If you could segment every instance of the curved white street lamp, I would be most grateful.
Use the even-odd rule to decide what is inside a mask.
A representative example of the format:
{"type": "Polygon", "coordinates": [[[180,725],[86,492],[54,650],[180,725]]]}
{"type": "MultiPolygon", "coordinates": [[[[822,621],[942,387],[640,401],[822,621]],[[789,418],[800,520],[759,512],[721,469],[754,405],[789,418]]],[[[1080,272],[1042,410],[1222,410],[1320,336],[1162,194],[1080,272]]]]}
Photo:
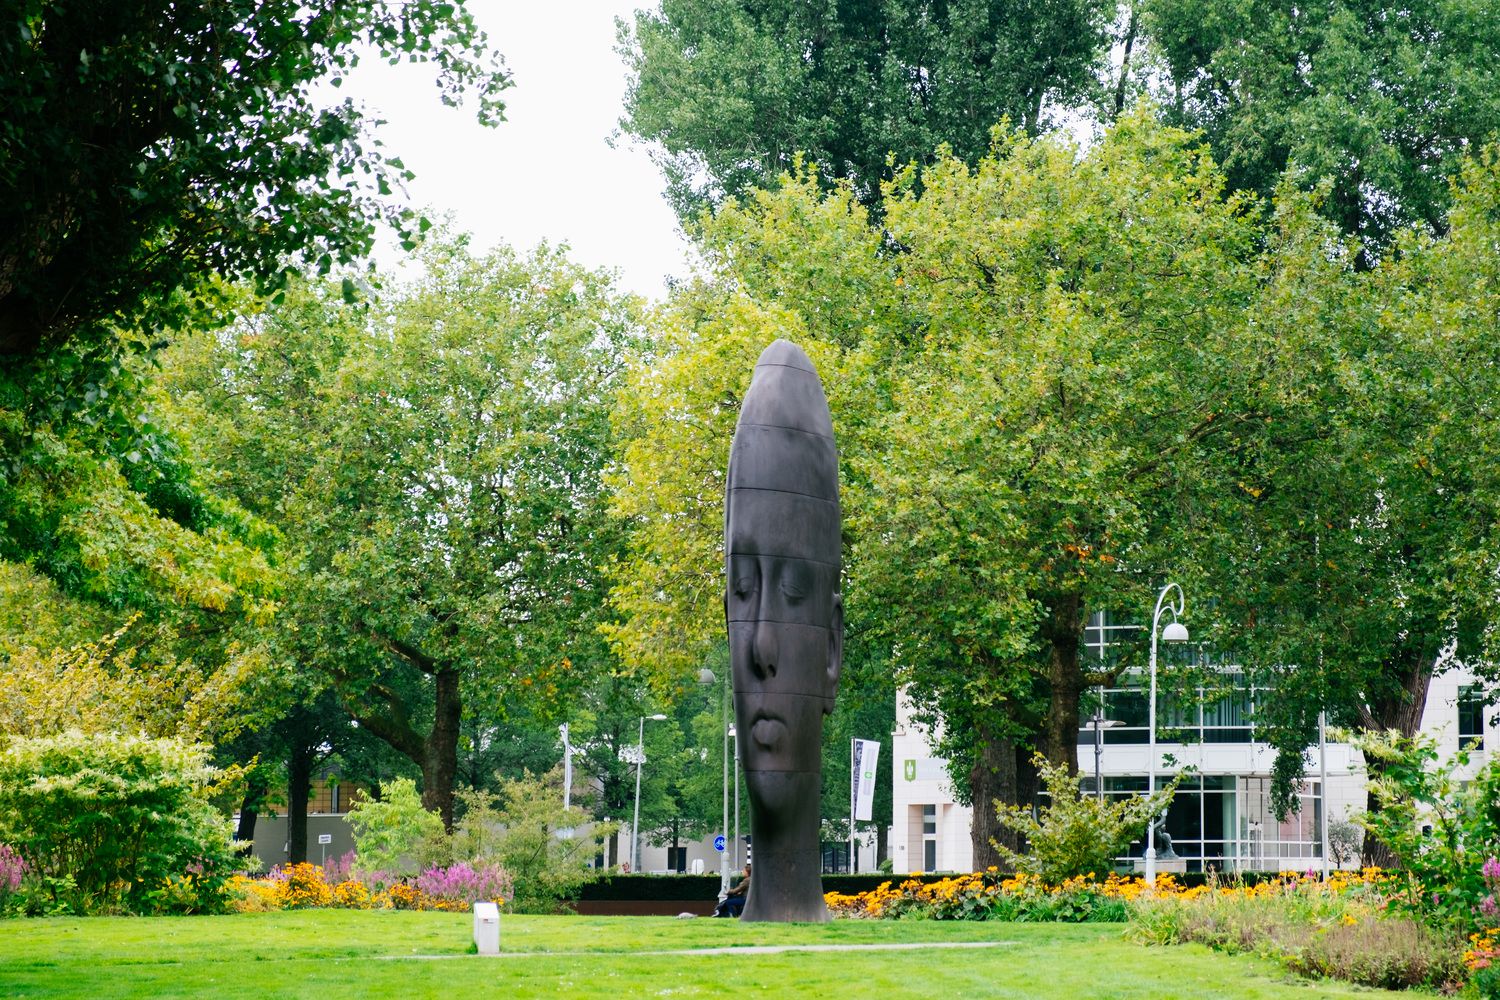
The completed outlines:
{"type": "Polygon", "coordinates": [[[638,732],[638,743],[636,749],[636,763],[637,769],[633,823],[632,828],[632,872],[640,872],[639,815],[641,780],[641,774],[645,758],[643,737],[645,720],[664,721],[668,717],[662,713],[641,717],[638,732]]]}
{"type": "MultiPolygon", "coordinates": [[[[1185,598],[1181,587],[1174,582],[1169,582],[1162,589],[1157,599],[1153,619],[1149,666],[1150,672],[1149,717],[1148,797],[1154,797],[1156,786],[1157,753],[1156,748],[1157,665],[1158,636],[1168,642],[1187,642],[1189,637],[1187,629],[1176,619],[1185,611],[1185,598]],[[1163,630],[1159,628],[1164,607],[1172,612],[1172,620],[1163,630]],[[1172,590],[1176,590],[1176,602],[1167,602],[1168,595],[1172,590]]],[[[1153,815],[1148,823],[1147,842],[1145,857],[1145,875],[1148,891],[1154,891],[1157,873],[1156,868],[1155,830],[1157,817],[1153,815]]]]}

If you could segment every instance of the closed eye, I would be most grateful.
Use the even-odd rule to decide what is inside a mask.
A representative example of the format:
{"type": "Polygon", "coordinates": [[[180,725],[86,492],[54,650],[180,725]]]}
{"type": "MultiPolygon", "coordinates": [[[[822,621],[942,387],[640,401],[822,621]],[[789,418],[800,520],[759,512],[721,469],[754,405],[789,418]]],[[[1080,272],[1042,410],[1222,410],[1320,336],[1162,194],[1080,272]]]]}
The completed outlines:
{"type": "Polygon", "coordinates": [[[809,584],[800,573],[790,573],[783,576],[779,583],[779,589],[791,604],[800,603],[807,595],[810,589],[809,584]]]}

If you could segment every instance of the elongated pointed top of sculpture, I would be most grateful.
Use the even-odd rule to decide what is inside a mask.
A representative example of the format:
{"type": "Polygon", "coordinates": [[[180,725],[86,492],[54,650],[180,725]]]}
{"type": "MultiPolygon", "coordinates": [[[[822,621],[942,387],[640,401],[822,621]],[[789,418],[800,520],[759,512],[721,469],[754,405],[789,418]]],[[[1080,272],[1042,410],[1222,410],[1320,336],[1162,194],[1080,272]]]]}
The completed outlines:
{"type": "Polygon", "coordinates": [[[730,456],[726,513],[726,552],[804,558],[840,565],[838,463],[830,412],[818,374],[804,350],[787,340],[776,340],[761,353],[741,409],[730,456]]]}

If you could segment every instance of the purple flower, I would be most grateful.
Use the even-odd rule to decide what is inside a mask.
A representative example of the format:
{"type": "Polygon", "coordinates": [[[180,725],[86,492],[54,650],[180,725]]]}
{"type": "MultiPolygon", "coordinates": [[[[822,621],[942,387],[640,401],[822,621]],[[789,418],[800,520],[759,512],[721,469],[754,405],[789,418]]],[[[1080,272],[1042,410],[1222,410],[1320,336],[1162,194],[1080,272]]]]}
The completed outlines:
{"type": "Polygon", "coordinates": [[[1484,879],[1493,885],[1500,886],[1500,858],[1491,857],[1484,864],[1481,869],[1481,873],[1484,879]]]}
{"type": "Polygon", "coordinates": [[[1494,917],[1500,913],[1500,907],[1497,903],[1495,896],[1491,895],[1485,897],[1481,902],[1479,906],[1480,913],[1487,917],[1494,917]]]}
{"type": "Polygon", "coordinates": [[[469,903],[510,898],[512,888],[512,877],[500,866],[481,863],[476,867],[462,861],[446,868],[434,867],[420,874],[416,880],[417,887],[423,892],[435,898],[469,903]]]}
{"type": "Polygon", "coordinates": [[[26,862],[19,854],[6,844],[0,843],[0,892],[9,893],[17,890],[28,867],[26,862]]]}
{"type": "Polygon", "coordinates": [[[323,865],[327,881],[331,884],[337,884],[350,879],[356,853],[351,849],[340,857],[330,860],[326,860],[323,865]]]}

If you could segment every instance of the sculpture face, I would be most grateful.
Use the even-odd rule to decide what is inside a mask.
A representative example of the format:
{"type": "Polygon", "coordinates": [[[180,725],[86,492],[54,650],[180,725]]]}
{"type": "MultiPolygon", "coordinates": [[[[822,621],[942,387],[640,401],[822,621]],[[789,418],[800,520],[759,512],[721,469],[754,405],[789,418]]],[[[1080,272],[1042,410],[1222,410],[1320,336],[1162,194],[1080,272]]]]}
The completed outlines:
{"type": "Polygon", "coordinates": [[[726,611],[740,756],[745,770],[757,840],[781,828],[817,822],[823,716],[832,711],[842,659],[842,605],[838,592],[840,557],[837,458],[827,405],[815,370],[801,349],[779,340],[763,352],[743,406],[732,449],[726,501],[726,611]]]}

